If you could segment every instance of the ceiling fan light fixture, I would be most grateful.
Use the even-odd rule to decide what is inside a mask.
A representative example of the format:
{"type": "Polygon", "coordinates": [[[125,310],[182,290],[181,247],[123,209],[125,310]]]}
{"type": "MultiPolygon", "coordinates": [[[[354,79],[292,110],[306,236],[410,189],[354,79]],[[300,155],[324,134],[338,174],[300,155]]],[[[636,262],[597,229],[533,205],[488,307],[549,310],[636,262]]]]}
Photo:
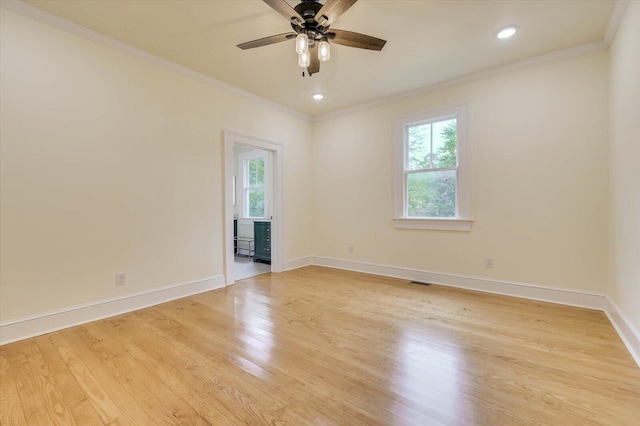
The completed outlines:
{"type": "Polygon", "coordinates": [[[305,68],[309,67],[310,63],[310,54],[308,50],[307,52],[299,54],[298,59],[298,64],[301,68],[305,68]]]}
{"type": "Polygon", "coordinates": [[[294,0],[299,4],[292,6],[293,0],[262,0],[270,7],[289,21],[291,28],[294,31],[262,38],[239,44],[236,46],[244,50],[273,44],[295,39],[295,49],[298,56],[298,65],[303,68],[302,76],[312,76],[320,71],[320,63],[330,60],[330,49],[329,40],[333,43],[356,48],[379,51],[385,46],[386,40],[355,32],[330,28],[333,22],[348,10],[357,0],[294,0]]]}
{"type": "Polygon", "coordinates": [[[309,41],[308,37],[305,33],[301,33],[297,35],[296,40],[296,52],[300,55],[306,53],[308,53],[309,49],[309,41]]]}
{"type": "Polygon", "coordinates": [[[319,61],[324,62],[328,61],[330,58],[330,46],[328,42],[329,41],[323,40],[318,45],[318,57],[319,61]]]}

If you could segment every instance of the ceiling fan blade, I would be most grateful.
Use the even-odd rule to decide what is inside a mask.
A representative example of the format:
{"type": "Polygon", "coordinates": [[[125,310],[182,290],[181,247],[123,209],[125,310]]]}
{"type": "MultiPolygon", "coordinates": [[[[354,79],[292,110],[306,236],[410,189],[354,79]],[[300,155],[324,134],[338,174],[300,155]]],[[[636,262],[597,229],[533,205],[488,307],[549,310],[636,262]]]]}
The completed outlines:
{"type": "Polygon", "coordinates": [[[312,48],[309,49],[310,57],[310,64],[308,68],[307,66],[307,70],[310,76],[313,74],[318,73],[320,69],[320,62],[318,56],[318,47],[316,43],[312,48]]]}
{"type": "Polygon", "coordinates": [[[381,51],[387,41],[378,38],[359,33],[344,30],[332,29],[327,32],[328,38],[334,43],[350,47],[381,51]]]}
{"type": "Polygon", "coordinates": [[[349,9],[357,0],[328,0],[316,15],[316,19],[321,25],[326,27],[331,24],[339,17],[349,9]],[[322,16],[326,17],[327,21],[326,23],[317,20],[322,16]]]}
{"type": "Polygon", "coordinates": [[[263,0],[264,2],[284,17],[290,22],[295,21],[299,25],[305,22],[304,18],[295,10],[284,0],[263,0]]]}
{"type": "Polygon", "coordinates": [[[277,43],[286,41],[292,39],[296,37],[296,33],[292,32],[288,32],[290,33],[285,33],[271,36],[247,42],[238,45],[236,46],[244,50],[259,47],[277,43]]]}

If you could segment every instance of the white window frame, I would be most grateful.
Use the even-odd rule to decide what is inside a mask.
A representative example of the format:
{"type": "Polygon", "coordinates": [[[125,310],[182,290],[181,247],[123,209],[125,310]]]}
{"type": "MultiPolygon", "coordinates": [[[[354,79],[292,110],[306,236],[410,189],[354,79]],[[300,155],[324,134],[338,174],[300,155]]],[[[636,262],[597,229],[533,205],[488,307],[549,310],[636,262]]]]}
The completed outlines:
{"type": "Polygon", "coordinates": [[[268,194],[267,190],[268,186],[269,166],[267,152],[256,150],[255,151],[243,152],[238,155],[241,170],[242,182],[242,188],[241,217],[248,219],[266,219],[269,215],[268,194]],[[262,158],[264,162],[264,182],[263,186],[264,196],[264,216],[254,217],[249,215],[249,189],[251,189],[249,182],[249,171],[247,167],[247,162],[250,160],[257,159],[262,158]]]}
{"type": "Polygon", "coordinates": [[[468,138],[467,105],[456,105],[449,107],[414,114],[396,119],[395,130],[395,171],[394,194],[394,217],[393,221],[395,228],[422,229],[460,231],[470,231],[472,222],[470,200],[470,150],[468,138]],[[457,161],[458,159],[456,186],[456,216],[452,218],[425,218],[407,217],[407,185],[408,153],[407,127],[422,123],[429,123],[446,120],[457,118],[457,161]]]}

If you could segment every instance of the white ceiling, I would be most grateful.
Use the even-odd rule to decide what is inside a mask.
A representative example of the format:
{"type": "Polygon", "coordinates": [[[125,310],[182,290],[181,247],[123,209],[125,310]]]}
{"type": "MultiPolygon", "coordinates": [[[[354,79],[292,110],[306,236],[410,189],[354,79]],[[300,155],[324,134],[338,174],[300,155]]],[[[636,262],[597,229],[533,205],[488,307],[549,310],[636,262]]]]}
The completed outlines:
{"type": "Polygon", "coordinates": [[[381,53],[332,44],[331,61],[321,64],[321,71],[312,77],[302,77],[292,41],[243,51],[235,46],[240,43],[290,31],[290,24],[261,0],[55,0],[27,0],[25,3],[218,80],[307,115],[316,116],[431,85],[461,76],[560,50],[603,40],[615,6],[614,0],[538,0],[498,1],[360,0],[331,26],[388,40],[381,53]],[[511,40],[496,39],[497,30],[512,23],[520,28],[511,40]],[[317,92],[324,94],[323,101],[314,101],[311,95],[317,92]]]}

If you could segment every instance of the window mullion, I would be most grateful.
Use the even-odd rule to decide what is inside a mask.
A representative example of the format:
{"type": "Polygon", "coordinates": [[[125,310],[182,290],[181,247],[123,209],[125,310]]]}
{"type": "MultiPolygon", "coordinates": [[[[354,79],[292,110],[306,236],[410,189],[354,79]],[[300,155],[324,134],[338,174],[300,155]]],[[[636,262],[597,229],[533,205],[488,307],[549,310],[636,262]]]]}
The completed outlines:
{"type": "Polygon", "coordinates": [[[410,170],[406,170],[405,173],[409,174],[439,171],[457,170],[457,167],[453,167],[434,168],[422,169],[410,170]]]}

